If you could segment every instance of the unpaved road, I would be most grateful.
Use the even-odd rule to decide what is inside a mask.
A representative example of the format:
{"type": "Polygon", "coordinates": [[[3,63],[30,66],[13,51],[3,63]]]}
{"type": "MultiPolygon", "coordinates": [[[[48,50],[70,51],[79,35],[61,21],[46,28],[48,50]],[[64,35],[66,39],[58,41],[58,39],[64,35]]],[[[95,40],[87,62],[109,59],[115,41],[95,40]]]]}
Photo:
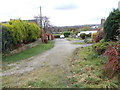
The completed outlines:
{"type": "Polygon", "coordinates": [[[33,71],[35,71],[33,70],[39,68],[43,67],[48,66],[51,68],[56,68],[54,67],[58,66],[62,68],[67,70],[69,67],[70,66],[66,64],[68,63],[66,63],[72,54],[74,50],[78,47],[84,46],[88,46],[91,44],[79,45],[74,45],[70,43],[72,42],[65,40],[67,39],[57,39],[55,40],[55,44],[54,48],[51,49],[43,53],[33,57],[29,58],[25,60],[19,61],[8,65],[6,66],[11,68],[7,70],[2,72],[1,75],[4,76],[15,76],[21,74],[27,73],[33,71]]]}

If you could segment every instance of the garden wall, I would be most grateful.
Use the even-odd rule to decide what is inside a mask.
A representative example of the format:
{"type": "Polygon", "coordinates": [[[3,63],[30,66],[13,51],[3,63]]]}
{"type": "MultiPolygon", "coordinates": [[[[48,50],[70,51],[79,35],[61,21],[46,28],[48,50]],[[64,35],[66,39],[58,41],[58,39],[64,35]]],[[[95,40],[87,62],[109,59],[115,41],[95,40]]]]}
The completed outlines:
{"type": "Polygon", "coordinates": [[[42,41],[40,37],[38,40],[29,44],[24,45],[26,44],[22,44],[22,46],[17,49],[14,50],[10,52],[10,55],[17,53],[18,53],[27,49],[31,48],[40,44],[41,42],[42,44],[42,41]]]}

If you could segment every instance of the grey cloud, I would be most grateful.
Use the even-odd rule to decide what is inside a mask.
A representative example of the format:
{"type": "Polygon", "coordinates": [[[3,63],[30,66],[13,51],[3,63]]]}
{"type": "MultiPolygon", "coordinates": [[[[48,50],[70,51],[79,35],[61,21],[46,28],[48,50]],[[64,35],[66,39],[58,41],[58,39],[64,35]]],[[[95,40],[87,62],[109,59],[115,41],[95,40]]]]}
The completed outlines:
{"type": "Polygon", "coordinates": [[[79,8],[74,4],[70,3],[71,4],[65,4],[56,6],[54,9],[59,10],[67,10],[79,8]]]}

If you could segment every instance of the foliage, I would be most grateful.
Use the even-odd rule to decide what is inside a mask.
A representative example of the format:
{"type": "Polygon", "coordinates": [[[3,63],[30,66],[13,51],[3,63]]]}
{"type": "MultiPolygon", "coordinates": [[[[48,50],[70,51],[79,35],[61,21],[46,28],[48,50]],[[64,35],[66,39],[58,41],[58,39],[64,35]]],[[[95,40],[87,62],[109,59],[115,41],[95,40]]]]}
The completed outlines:
{"type": "Polygon", "coordinates": [[[85,26],[80,30],[83,31],[88,31],[90,27],[89,26],[85,26]]]}
{"type": "Polygon", "coordinates": [[[99,55],[92,51],[92,47],[91,46],[87,47],[80,48],[75,56],[77,57],[77,59],[71,61],[73,62],[71,66],[72,66],[71,73],[73,74],[68,77],[69,83],[69,87],[74,88],[118,88],[119,86],[118,78],[117,76],[113,78],[115,79],[110,79],[106,77],[103,75],[103,71],[101,69],[103,65],[104,61],[105,63],[105,58],[99,55]]]}
{"type": "Polygon", "coordinates": [[[80,36],[82,39],[85,39],[86,34],[85,33],[81,33],[80,36]]]}
{"type": "Polygon", "coordinates": [[[97,32],[91,34],[92,40],[94,42],[95,42],[95,38],[97,34],[97,32]]]}
{"type": "Polygon", "coordinates": [[[3,32],[2,36],[4,40],[2,40],[3,46],[3,53],[7,51],[9,51],[13,48],[14,48],[20,47],[18,46],[23,43],[28,43],[34,41],[38,39],[40,35],[40,31],[39,27],[35,24],[33,23],[28,23],[26,20],[25,22],[20,20],[11,20],[6,24],[2,24],[3,28],[2,30],[3,32]],[[7,45],[8,44],[10,45],[7,45]],[[14,47],[13,46],[14,44],[14,47]]]}
{"type": "Polygon", "coordinates": [[[76,36],[79,32],[80,34],[80,31],[75,31],[76,36]]]}
{"type": "Polygon", "coordinates": [[[104,53],[106,49],[106,48],[108,45],[112,45],[112,46],[116,44],[114,43],[110,41],[111,42],[106,42],[102,39],[100,42],[96,43],[95,42],[92,46],[94,51],[98,54],[99,54],[99,55],[104,53]]]}
{"type": "Polygon", "coordinates": [[[118,9],[114,9],[109,15],[106,20],[104,24],[104,29],[105,37],[105,41],[116,40],[116,36],[119,34],[120,34],[118,31],[117,31],[120,26],[119,23],[120,25],[120,11],[118,9]]]}
{"type": "Polygon", "coordinates": [[[27,25],[26,24],[27,28],[26,29],[28,30],[26,40],[26,42],[30,42],[34,41],[38,39],[40,35],[40,30],[38,26],[34,23],[26,23],[27,25]]]}
{"type": "Polygon", "coordinates": [[[102,38],[103,40],[104,34],[105,33],[101,30],[99,31],[98,31],[95,33],[94,33],[91,35],[93,43],[94,42],[99,42],[102,38]]]}
{"type": "Polygon", "coordinates": [[[66,38],[67,37],[72,33],[69,31],[64,31],[63,34],[66,38]]]}
{"type": "Polygon", "coordinates": [[[5,53],[9,53],[10,49],[12,49],[13,45],[13,39],[9,32],[9,30],[8,32],[5,26],[2,26],[2,52],[5,53]]]}
{"type": "MultiPolygon", "coordinates": [[[[115,74],[117,70],[118,72],[119,68],[120,70],[119,63],[120,58],[118,57],[118,53],[116,49],[114,48],[116,47],[108,46],[106,49],[105,53],[104,54],[106,57],[107,55],[107,61],[105,65],[104,66],[104,70],[107,77],[112,78],[113,76],[113,74],[115,74]]],[[[117,46],[116,48],[118,48],[117,46]]]]}
{"type": "Polygon", "coordinates": [[[104,34],[104,33],[101,29],[100,31],[98,31],[95,37],[95,42],[99,42],[102,38],[103,40],[104,34]]]}
{"type": "Polygon", "coordinates": [[[25,29],[23,25],[22,21],[18,20],[11,20],[11,21],[6,24],[5,24],[7,28],[7,29],[10,33],[13,38],[13,44],[18,45],[16,44],[22,43],[25,38],[26,34],[25,36],[26,32],[25,34],[25,29]]]}

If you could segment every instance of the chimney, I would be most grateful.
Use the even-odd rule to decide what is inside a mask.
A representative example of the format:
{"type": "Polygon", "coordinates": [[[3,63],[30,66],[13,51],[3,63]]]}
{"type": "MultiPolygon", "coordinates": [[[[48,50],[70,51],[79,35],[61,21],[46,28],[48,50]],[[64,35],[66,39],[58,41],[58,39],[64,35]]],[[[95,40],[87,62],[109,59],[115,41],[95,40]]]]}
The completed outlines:
{"type": "Polygon", "coordinates": [[[103,31],[105,19],[101,19],[101,28],[103,31]]]}
{"type": "Polygon", "coordinates": [[[120,0],[118,3],[118,8],[120,12],[120,0]]]}

